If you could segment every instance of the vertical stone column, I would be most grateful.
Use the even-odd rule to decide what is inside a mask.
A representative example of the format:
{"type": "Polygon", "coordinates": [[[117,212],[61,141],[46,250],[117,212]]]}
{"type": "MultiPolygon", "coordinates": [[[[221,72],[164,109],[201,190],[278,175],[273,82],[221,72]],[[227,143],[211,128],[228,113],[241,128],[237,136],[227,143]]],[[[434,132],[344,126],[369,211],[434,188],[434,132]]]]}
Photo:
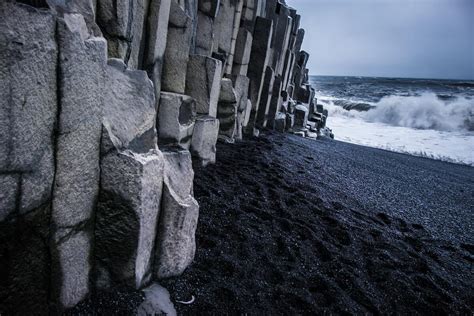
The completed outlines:
{"type": "Polygon", "coordinates": [[[146,70],[154,85],[157,107],[158,108],[160,94],[161,92],[162,71],[165,51],[167,43],[167,38],[169,18],[170,9],[172,0],[150,0],[148,16],[146,24],[146,39],[143,65],[143,69],[146,70]]]}
{"type": "Polygon", "coordinates": [[[159,215],[163,176],[164,159],[157,148],[157,139],[155,126],[156,116],[154,89],[145,72],[128,70],[121,60],[113,59],[108,61],[104,108],[103,130],[101,146],[101,162],[100,192],[95,221],[94,276],[95,285],[100,289],[107,290],[117,287],[129,287],[138,289],[146,285],[151,278],[152,256],[156,234],[156,228],[159,215]]]}
{"type": "Polygon", "coordinates": [[[249,64],[248,75],[250,80],[249,91],[249,98],[252,104],[252,109],[250,115],[249,122],[245,130],[246,134],[252,134],[255,124],[255,120],[257,115],[258,107],[260,103],[260,98],[262,91],[264,75],[268,60],[268,53],[270,46],[271,38],[273,30],[273,25],[271,20],[265,18],[257,17],[254,30],[252,46],[249,64]]]}
{"type": "Polygon", "coordinates": [[[149,3],[150,0],[101,0],[97,2],[97,16],[96,20],[108,42],[108,51],[109,57],[122,59],[130,68],[135,69],[141,68],[144,49],[145,39],[143,36],[149,3]]]}
{"type": "Polygon", "coordinates": [[[166,48],[165,50],[162,77],[161,90],[164,91],[184,94],[185,88],[187,65],[189,58],[189,54],[193,32],[192,20],[180,6],[176,1],[171,1],[166,48]]]}
{"type": "Polygon", "coordinates": [[[194,175],[191,158],[189,151],[177,150],[175,151],[163,151],[165,164],[164,167],[164,182],[161,206],[161,214],[157,230],[157,234],[154,265],[154,276],[159,279],[171,277],[179,275],[190,265],[194,257],[196,248],[195,239],[195,232],[197,225],[199,213],[199,206],[197,202],[193,197],[193,183],[194,175]]]}
{"type": "Polygon", "coordinates": [[[95,206],[98,197],[100,172],[99,162],[101,130],[103,111],[103,93],[105,89],[105,71],[107,60],[107,44],[103,38],[90,37],[81,14],[65,14],[63,20],[58,21],[58,35],[60,51],[59,58],[59,77],[61,110],[59,116],[55,183],[53,193],[52,221],[54,229],[52,231],[52,265],[53,291],[59,310],[72,307],[88,295],[90,288],[89,282],[92,265],[93,222],[95,206]]]}
{"type": "Polygon", "coordinates": [[[256,126],[262,128],[266,127],[267,125],[269,109],[273,91],[274,75],[274,70],[270,67],[268,65],[265,71],[265,76],[263,82],[261,94],[260,103],[258,107],[258,111],[256,121],[256,126]]]}
{"type": "Polygon", "coordinates": [[[57,83],[56,72],[58,65],[58,48],[55,39],[56,21],[52,13],[13,2],[1,1],[0,6],[0,247],[1,282],[0,287],[1,314],[29,314],[33,311],[39,314],[49,314],[50,265],[49,246],[48,241],[49,235],[53,180],[55,169],[55,128],[57,117],[57,83]]]}

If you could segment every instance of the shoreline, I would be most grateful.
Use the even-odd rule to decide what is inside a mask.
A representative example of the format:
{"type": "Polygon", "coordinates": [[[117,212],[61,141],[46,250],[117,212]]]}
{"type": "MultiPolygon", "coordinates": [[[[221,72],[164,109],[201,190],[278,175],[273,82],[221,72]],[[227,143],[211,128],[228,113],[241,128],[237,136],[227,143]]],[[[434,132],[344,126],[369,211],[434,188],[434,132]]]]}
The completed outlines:
{"type": "Polygon", "coordinates": [[[442,156],[436,157],[414,152],[393,150],[381,147],[375,147],[367,145],[354,143],[338,139],[335,137],[334,141],[337,141],[357,146],[366,147],[366,148],[375,149],[387,152],[415,157],[427,159],[441,162],[446,163],[474,168],[474,163],[469,163],[461,161],[456,160],[446,156],[442,156]]]}
{"type": "MultiPolygon", "coordinates": [[[[442,220],[435,213],[430,226],[422,223],[414,212],[404,217],[388,208],[367,203],[353,196],[354,191],[338,187],[353,177],[333,169],[346,150],[354,151],[355,156],[365,153],[366,165],[357,165],[353,157],[346,158],[353,171],[371,167],[371,162],[384,158],[389,168],[396,163],[402,165],[423,164],[427,173],[444,170],[445,175],[463,173],[474,174],[474,168],[334,141],[314,141],[287,134],[270,133],[260,138],[229,145],[219,143],[217,164],[206,169],[196,168],[195,194],[202,207],[197,234],[197,252],[195,262],[180,278],[165,280],[161,283],[169,290],[173,301],[186,300],[194,294],[196,301],[191,305],[175,304],[179,313],[270,313],[275,314],[328,313],[414,313],[467,313],[472,312],[473,279],[468,277],[474,258],[473,240],[466,236],[443,238],[435,221],[442,220]],[[329,181],[328,177],[337,173],[341,176],[335,181],[329,181]],[[325,146],[331,146],[335,150],[329,151],[325,146]],[[328,155],[336,162],[330,164],[328,155]]],[[[472,202],[467,195],[474,193],[474,186],[472,182],[465,184],[466,207],[472,202]]],[[[398,170],[391,168],[389,172],[397,174],[398,170]]],[[[444,231],[453,226],[444,225],[444,231]]],[[[377,197],[390,201],[390,197],[377,197]]]]}
{"type": "MultiPolygon", "coordinates": [[[[434,221],[440,219],[435,212],[428,226],[416,219],[417,211],[400,218],[391,208],[364,203],[365,196],[354,196],[354,192],[362,193],[364,179],[359,177],[355,192],[345,185],[358,177],[347,172],[343,174],[337,169],[342,156],[351,169],[367,172],[371,177],[375,177],[371,170],[378,159],[383,159],[389,171],[385,176],[390,177],[401,172],[394,165],[424,165],[425,177],[442,169],[446,178],[464,174],[468,180],[474,172],[473,168],[335,141],[311,140],[288,134],[266,132],[262,136],[233,144],[218,143],[217,164],[204,168],[195,160],[194,193],[201,206],[198,228],[196,234],[197,250],[194,262],[180,277],[162,280],[158,282],[168,290],[178,314],[269,314],[346,313],[357,314],[372,313],[469,314],[473,312],[474,279],[470,273],[474,262],[474,245],[472,239],[464,242],[461,237],[447,239],[440,236],[434,221]],[[194,297],[194,303],[184,306],[178,301],[188,301],[194,297]],[[337,179],[331,179],[335,173],[339,175],[337,179]]],[[[112,294],[103,293],[79,306],[70,314],[78,315],[108,312],[133,313],[145,297],[139,292],[125,291],[112,294]]],[[[473,201],[474,181],[465,184],[466,207],[473,201]]],[[[381,199],[390,200],[390,196],[374,195],[381,199]]],[[[452,226],[444,225],[442,230],[449,230],[452,226]]],[[[388,187],[391,183],[379,178],[388,187]]],[[[417,179],[415,173],[407,177],[417,179]]],[[[459,197],[449,195],[455,201],[459,197]]]]}

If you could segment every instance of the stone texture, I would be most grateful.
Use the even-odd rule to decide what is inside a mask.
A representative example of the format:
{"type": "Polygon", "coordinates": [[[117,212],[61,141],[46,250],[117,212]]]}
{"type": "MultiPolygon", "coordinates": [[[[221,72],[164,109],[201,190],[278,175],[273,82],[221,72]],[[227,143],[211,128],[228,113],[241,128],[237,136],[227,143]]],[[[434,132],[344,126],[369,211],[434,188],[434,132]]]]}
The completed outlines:
{"type": "Polygon", "coordinates": [[[265,73],[261,94],[260,103],[258,107],[258,111],[256,121],[256,126],[261,127],[265,127],[267,126],[270,103],[272,97],[274,78],[274,72],[271,67],[267,67],[265,73]]]}
{"type": "Polygon", "coordinates": [[[141,68],[145,39],[143,36],[148,7],[150,0],[137,0],[133,1],[125,0],[101,0],[97,2],[97,22],[104,34],[108,42],[108,51],[109,57],[122,59],[130,68],[136,69],[141,68]]]}
{"type": "Polygon", "coordinates": [[[194,99],[188,96],[180,94],[165,92],[161,92],[160,105],[157,123],[158,121],[159,144],[161,145],[178,146],[185,149],[189,149],[196,116],[196,103],[194,99]]]}
{"type": "Polygon", "coordinates": [[[219,100],[218,105],[217,118],[219,119],[220,123],[219,137],[226,141],[233,142],[236,128],[237,110],[237,101],[234,89],[233,90],[232,80],[225,78],[221,82],[221,86],[219,100]]]}
{"type": "Polygon", "coordinates": [[[172,0],[150,0],[148,16],[146,23],[146,40],[143,64],[143,68],[147,71],[150,78],[153,82],[155,90],[156,101],[158,104],[161,91],[161,81],[164,55],[167,43],[167,38],[169,18],[170,9],[172,0]]]}
{"type": "Polygon", "coordinates": [[[215,18],[219,12],[220,0],[199,0],[198,3],[198,10],[212,18],[215,18]]]}
{"type": "Polygon", "coordinates": [[[265,0],[244,0],[241,19],[241,26],[246,28],[248,31],[253,32],[256,18],[264,15],[265,7],[265,0]]]}
{"type": "Polygon", "coordinates": [[[286,113],[286,122],[285,126],[286,130],[289,130],[293,128],[295,120],[295,116],[294,114],[286,113]]]}
{"type": "Polygon", "coordinates": [[[216,159],[216,143],[218,138],[219,128],[219,120],[210,116],[200,115],[196,119],[191,145],[191,151],[194,156],[198,157],[201,161],[204,167],[210,163],[215,163],[216,159]]]}
{"type": "Polygon", "coordinates": [[[163,152],[165,164],[164,173],[164,182],[161,206],[161,212],[157,232],[154,267],[154,276],[157,278],[166,278],[180,275],[191,263],[194,257],[196,248],[195,239],[195,232],[198,220],[199,212],[199,206],[197,202],[193,197],[193,181],[194,175],[191,158],[189,151],[182,151],[167,151],[163,152]]]}
{"type": "Polygon", "coordinates": [[[274,122],[274,128],[275,130],[280,132],[284,132],[286,128],[286,114],[281,112],[278,112],[276,115],[274,122]]]}
{"type": "Polygon", "coordinates": [[[96,10],[96,0],[77,0],[73,1],[55,0],[47,0],[48,4],[53,11],[64,13],[72,14],[76,13],[82,15],[86,23],[86,27],[89,33],[95,36],[100,37],[103,35],[99,27],[96,23],[96,18],[95,14],[96,10]]]}
{"type": "Polygon", "coordinates": [[[300,87],[296,89],[296,93],[295,97],[296,101],[309,105],[311,102],[311,97],[312,95],[311,86],[308,84],[305,85],[300,87]]]}
{"type": "Polygon", "coordinates": [[[295,110],[295,116],[294,127],[297,128],[305,128],[307,124],[308,115],[309,111],[307,107],[301,104],[297,104],[295,110]]]}
{"type": "Polygon", "coordinates": [[[200,11],[198,11],[197,16],[197,27],[195,45],[195,53],[200,55],[211,56],[213,51],[214,39],[214,19],[211,17],[200,11]]]}
{"type": "Polygon", "coordinates": [[[299,53],[297,52],[301,51],[301,47],[304,39],[305,31],[304,29],[298,29],[296,39],[294,46],[294,53],[299,53]]]}
{"type": "Polygon", "coordinates": [[[125,64],[120,60],[111,58],[108,62],[107,73],[107,86],[104,99],[105,104],[104,113],[105,117],[104,121],[110,125],[112,136],[113,134],[115,146],[120,149],[130,149],[139,153],[146,152],[150,149],[154,148],[157,142],[156,133],[156,112],[154,90],[153,84],[144,71],[139,71],[129,70],[125,68],[125,64]]]}
{"type": "MultiPolygon", "coordinates": [[[[164,161],[161,153],[157,150],[151,150],[147,153],[138,154],[127,150],[122,152],[110,151],[101,159],[101,189],[96,218],[95,229],[95,247],[94,251],[95,265],[95,278],[96,286],[101,289],[111,289],[119,287],[130,287],[138,289],[146,285],[151,280],[153,253],[156,237],[156,229],[159,216],[163,177],[164,161]]],[[[105,133],[111,132],[106,129],[105,133]]]]}
{"type": "Polygon", "coordinates": [[[250,100],[248,98],[247,103],[245,109],[243,113],[242,127],[245,128],[249,124],[251,109],[252,111],[252,105],[250,100]]]}
{"type": "Polygon", "coordinates": [[[99,163],[103,108],[103,95],[105,87],[107,60],[107,42],[102,38],[89,38],[85,22],[81,14],[66,14],[63,20],[58,21],[57,31],[60,50],[59,58],[60,64],[59,70],[60,98],[61,109],[59,116],[56,156],[56,170],[52,209],[53,236],[51,244],[53,256],[52,273],[56,303],[59,310],[72,307],[85,298],[89,294],[90,262],[91,245],[93,237],[89,225],[94,216],[94,211],[99,191],[99,163]]]}
{"type": "Polygon", "coordinates": [[[260,96],[262,91],[264,75],[268,60],[267,55],[270,45],[271,37],[273,29],[272,28],[272,21],[268,19],[257,17],[256,19],[249,65],[248,74],[247,74],[250,80],[249,91],[249,98],[253,106],[250,116],[249,123],[246,129],[247,133],[252,134],[257,114],[258,107],[260,103],[260,96]]]}
{"type": "Polygon", "coordinates": [[[234,22],[234,17],[236,8],[237,0],[220,0],[220,4],[219,11],[214,21],[214,28],[215,34],[213,47],[215,52],[223,53],[227,58],[232,51],[231,47],[232,43],[232,38],[234,22]]]}
{"type": "Polygon", "coordinates": [[[236,128],[235,135],[235,139],[242,139],[243,135],[242,134],[243,124],[245,119],[248,101],[248,95],[249,79],[245,76],[239,75],[237,76],[233,76],[232,78],[234,85],[234,91],[236,96],[237,106],[236,128]]]}
{"type": "Polygon", "coordinates": [[[221,74],[222,70],[222,65],[220,61],[209,57],[198,55],[192,55],[189,60],[186,81],[185,93],[196,100],[196,112],[199,114],[206,114],[216,118],[217,112],[217,103],[219,99],[221,74]]]}
{"type": "Polygon", "coordinates": [[[237,75],[242,75],[246,76],[248,71],[248,67],[250,59],[250,55],[251,51],[253,38],[251,33],[245,28],[241,27],[239,30],[236,41],[235,47],[233,64],[232,73],[235,77],[237,75]]]}
{"type": "Polygon", "coordinates": [[[273,127],[273,125],[277,112],[281,110],[282,98],[281,94],[282,88],[282,80],[281,76],[275,76],[274,79],[272,90],[268,114],[268,121],[267,125],[271,127],[273,127]]]}
{"type": "Polygon", "coordinates": [[[49,314],[50,265],[48,237],[51,205],[51,194],[54,176],[54,131],[57,114],[57,80],[56,76],[58,49],[55,39],[56,21],[50,12],[12,2],[0,1],[0,8],[0,250],[0,263],[2,274],[0,285],[0,314],[29,314],[33,311],[39,314],[49,314]]]}
{"type": "Polygon", "coordinates": [[[193,34],[193,21],[180,6],[177,2],[172,1],[169,15],[169,19],[167,39],[167,43],[164,56],[164,62],[162,72],[162,80],[161,87],[162,91],[179,93],[184,94],[185,90],[187,67],[193,34]]]}

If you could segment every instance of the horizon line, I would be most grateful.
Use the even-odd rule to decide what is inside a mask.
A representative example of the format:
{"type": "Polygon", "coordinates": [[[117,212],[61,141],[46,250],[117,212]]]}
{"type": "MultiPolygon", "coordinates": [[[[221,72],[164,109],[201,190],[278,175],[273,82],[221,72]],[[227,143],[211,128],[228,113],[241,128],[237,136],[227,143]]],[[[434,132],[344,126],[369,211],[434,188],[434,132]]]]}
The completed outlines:
{"type": "Polygon", "coordinates": [[[468,81],[474,81],[474,78],[470,79],[462,78],[438,78],[418,77],[408,77],[388,76],[379,76],[359,75],[336,75],[320,74],[314,75],[316,74],[311,74],[308,76],[313,77],[349,77],[370,78],[377,78],[398,79],[406,79],[427,80],[454,80],[461,81],[461,80],[468,81]]]}

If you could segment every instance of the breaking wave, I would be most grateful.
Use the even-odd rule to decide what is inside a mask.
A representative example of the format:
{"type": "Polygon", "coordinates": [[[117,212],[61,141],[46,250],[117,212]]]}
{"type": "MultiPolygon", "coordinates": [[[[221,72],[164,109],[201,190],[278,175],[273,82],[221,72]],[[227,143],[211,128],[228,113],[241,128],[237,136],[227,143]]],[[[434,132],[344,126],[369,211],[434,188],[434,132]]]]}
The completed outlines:
{"type": "Polygon", "coordinates": [[[331,115],[358,118],[362,119],[369,122],[376,122],[396,126],[406,127],[418,129],[429,129],[443,131],[474,131],[474,100],[468,97],[461,96],[454,98],[441,98],[433,92],[424,92],[417,95],[392,95],[381,98],[380,101],[373,103],[366,103],[350,101],[343,102],[341,99],[336,99],[324,97],[320,98],[322,102],[326,104],[331,115]]]}

